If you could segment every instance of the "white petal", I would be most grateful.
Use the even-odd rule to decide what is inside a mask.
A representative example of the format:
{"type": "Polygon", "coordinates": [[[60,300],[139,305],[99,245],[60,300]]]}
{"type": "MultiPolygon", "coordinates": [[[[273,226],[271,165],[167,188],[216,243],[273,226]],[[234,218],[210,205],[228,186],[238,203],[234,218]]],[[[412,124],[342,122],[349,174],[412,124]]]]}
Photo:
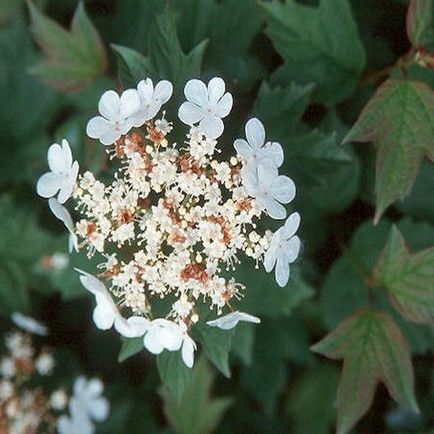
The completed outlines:
{"type": "Polygon", "coordinates": [[[78,240],[76,235],[72,233],[71,232],[69,237],[68,244],[68,250],[70,254],[74,249],[77,253],[79,251],[78,246],[78,240]]]}
{"type": "Polygon", "coordinates": [[[286,209],[278,202],[272,198],[268,197],[266,198],[262,197],[258,197],[258,202],[264,207],[271,218],[281,220],[279,219],[284,219],[286,216],[286,209]]]}
{"type": "Polygon", "coordinates": [[[57,199],[53,198],[52,198],[48,200],[49,206],[49,207],[54,216],[61,221],[62,221],[70,233],[73,233],[74,228],[73,226],[73,222],[70,214],[66,208],[60,204],[60,203],[57,199]]]}
{"type": "Polygon", "coordinates": [[[154,95],[154,99],[160,106],[165,103],[171,98],[173,91],[173,86],[171,82],[166,80],[161,80],[163,81],[158,82],[155,88],[154,95]]]}
{"type": "Polygon", "coordinates": [[[97,397],[102,394],[104,390],[104,386],[101,380],[97,378],[93,378],[93,379],[88,380],[86,387],[86,395],[89,397],[97,397]]]}
{"type": "Polygon", "coordinates": [[[192,368],[192,367],[194,363],[194,352],[196,349],[196,345],[194,341],[187,335],[185,335],[183,340],[182,347],[182,358],[187,367],[192,368]]]}
{"type": "Polygon", "coordinates": [[[246,123],[245,130],[247,140],[252,147],[257,149],[261,148],[264,144],[265,140],[265,130],[262,123],[256,118],[252,118],[246,123]]]}
{"type": "Polygon", "coordinates": [[[154,91],[153,83],[151,79],[150,78],[146,78],[146,80],[142,80],[138,83],[137,88],[137,90],[141,99],[142,104],[150,104],[154,91]]]}
{"type": "Polygon", "coordinates": [[[28,332],[42,336],[48,336],[48,328],[44,325],[38,321],[28,316],[23,315],[19,312],[14,312],[11,316],[12,321],[19,327],[28,332]]]}
{"type": "Polygon", "coordinates": [[[290,273],[290,269],[288,264],[285,259],[287,258],[278,258],[277,261],[276,265],[275,274],[276,282],[282,287],[286,286],[287,282],[288,282],[290,273]]]}
{"type": "Polygon", "coordinates": [[[87,385],[87,381],[85,377],[84,376],[80,376],[76,378],[76,379],[73,386],[73,392],[75,397],[80,397],[83,393],[84,395],[87,385]]]}
{"type": "Polygon", "coordinates": [[[143,317],[134,316],[127,319],[125,319],[119,315],[115,321],[115,328],[119,333],[125,337],[130,338],[140,337],[144,335],[150,326],[150,321],[143,317]]]}
{"type": "Polygon", "coordinates": [[[187,101],[182,104],[179,109],[178,114],[179,119],[184,123],[188,125],[192,125],[200,121],[204,116],[204,110],[200,107],[192,103],[187,101]]]}
{"type": "Polygon", "coordinates": [[[196,79],[192,79],[187,82],[184,89],[184,93],[188,101],[189,101],[201,107],[205,107],[208,103],[208,91],[206,85],[201,81],[196,79]]]}
{"type": "Polygon", "coordinates": [[[222,118],[226,117],[230,112],[232,108],[233,104],[233,99],[231,94],[230,93],[226,93],[220,101],[219,101],[217,105],[215,114],[222,118]]]}
{"type": "Polygon", "coordinates": [[[60,188],[63,180],[63,175],[58,174],[51,172],[47,172],[38,179],[37,186],[37,191],[38,195],[45,198],[49,198],[55,195],[60,188]]]}
{"type": "Polygon", "coordinates": [[[108,416],[110,408],[109,402],[108,402],[106,398],[102,397],[93,400],[91,405],[88,410],[92,419],[97,422],[101,422],[105,420],[108,416]]]}
{"type": "Polygon", "coordinates": [[[293,200],[295,196],[296,192],[295,185],[293,181],[287,176],[281,175],[276,178],[273,183],[271,189],[272,196],[277,200],[282,203],[287,204],[293,200]]]}
{"type": "Polygon", "coordinates": [[[153,354],[160,354],[164,349],[163,345],[160,342],[157,335],[157,331],[155,328],[151,328],[146,334],[144,338],[144,345],[147,349],[149,351],[153,354]]]}
{"type": "Polygon", "coordinates": [[[257,197],[259,190],[259,183],[257,173],[257,169],[255,163],[252,163],[245,166],[241,169],[241,178],[244,186],[248,194],[253,197],[257,197]]]}
{"type": "MultiPolygon", "coordinates": [[[[121,131],[119,131],[115,130],[115,128],[111,126],[110,128],[106,130],[106,132],[102,134],[99,138],[100,141],[103,145],[108,146],[112,144],[118,140],[121,136],[122,135],[121,131]]],[[[128,125],[127,131],[132,127],[128,125]]]]}
{"type": "Polygon", "coordinates": [[[76,160],[72,166],[69,173],[65,178],[59,193],[58,197],[58,201],[62,204],[66,202],[71,196],[77,179],[79,168],[78,162],[76,160]]]}
{"type": "Polygon", "coordinates": [[[174,351],[178,350],[181,346],[182,342],[182,333],[179,327],[176,324],[172,323],[170,325],[159,328],[158,333],[158,338],[163,347],[170,351],[174,351]]]}
{"type": "Polygon", "coordinates": [[[110,90],[105,92],[104,92],[100,99],[98,106],[99,111],[102,116],[109,120],[113,120],[117,119],[119,114],[120,108],[120,104],[121,104],[119,96],[114,90],[110,90]]]}
{"type": "Polygon", "coordinates": [[[98,116],[89,120],[86,127],[86,134],[91,138],[98,139],[103,136],[109,131],[113,129],[109,121],[100,116],[98,116]]]}
{"type": "Polygon", "coordinates": [[[236,139],[234,143],[234,147],[237,152],[239,156],[247,162],[249,162],[253,157],[254,153],[251,147],[245,140],[241,139],[236,139]]]}
{"type": "Polygon", "coordinates": [[[220,328],[224,330],[228,330],[233,328],[237,325],[239,321],[242,321],[256,323],[260,323],[260,319],[252,315],[242,312],[236,311],[221,317],[215,320],[209,321],[208,320],[207,325],[220,328]]]}
{"type": "Polygon", "coordinates": [[[288,218],[285,223],[283,227],[283,238],[288,239],[294,235],[297,231],[299,227],[301,219],[300,214],[297,212],[293,212],[288,218]]]}
{"type": "Polygon", "coordinates": [[[271,194],[271,187],[275,181],[278,176],[278,170],[274,163],[270,159],[266,159],[258,163],[258,179],[260,184],[267,192],[267,193],[271,194]]]}
{"type": "Polygon", "coordinates": [[[274,240],[277,238],[274,234],[272,241],[272,243],[267,250],[264,256],[264,267],[267,273],[271,272],[271,271],[275,265],[276,261],[276,252],[272,245],[274,240]]]}
{"type": "Polygon", "coordinates": [[[136,89],[126,89],[122,94],[120,100],[120,118],[125,119],[131,116],[140,109],[140,98],[138,93],[136,89]]]}
{"type": "Polygon", "coordinates": [[[107,290],[104,284],[98,279],[92,275],[84,271],[77,268],[74,269],[81,274],[79,278],[80,281],[84,288],[96,296],[97,294],[101,294],[106,292],[107,290]]]}
{"type": "Polygon", "coordinates": [[[212,115],[208,115],[201,120],[199,124],[199,129],[210,139],[214,139],[218,138],[222,134],[224,130],[224,126],[223,122],[219,117],[212,115]]]}
{"type": "Polygon", "coordinates": [[[266,158],[267,158],[271,159],[276,166],[276,167],[280,167],[283,163],[284,159],[284,155],[282,147],[279,143],[275,142],[271,143],[266,144],[264,149],[266,158]]]}
{"type": "Polygon", "coordinates": [[[285,252],[286,258],[289,263],[293,263],[297,258],[299,254],[301,246],[301,241],[299,237],[298,236],[294,236],[286,242],[285,248],[285,252]]]}
{"type": "Polygon", "coordinates": [[[62,140],[62,146],[55,144],[51,145],[48,151],[48,161],[51,171],[58,173],[66,172],[70,169],[72,162],[72,154],[68,143],[66,140],[62,140]]]}
{"type": "Polygon", "coordinates": [[[105,330],[109,329],[113,326],[115,319],[116,313],[114,312],[113,307],[109,301],[103,296],[101,294],[97,294],[96,297],[97,305],[93,312],[93,320],[98,329],[105,330]]]}
{"type": "Polygon", "coordinates": [[[220,99],[223,95],[225,91],[225,85],[224,80],[219,77],[213,77],[209,82],[207,87],[208,91],[208,96],[210,104],[215,105],[220,99]]]}

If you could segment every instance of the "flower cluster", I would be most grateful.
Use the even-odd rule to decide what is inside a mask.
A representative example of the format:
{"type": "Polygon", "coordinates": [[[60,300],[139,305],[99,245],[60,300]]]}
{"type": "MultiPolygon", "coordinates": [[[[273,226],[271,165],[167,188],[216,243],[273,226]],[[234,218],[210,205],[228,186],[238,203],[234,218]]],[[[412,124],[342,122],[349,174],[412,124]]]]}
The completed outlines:
{"type": "MultiPolygon", "coordinates": [[[[102,383],[96,379],[88,381],[83,377],[76,378],[73,396],[69,397],[64,388],[59,388],[49,392],[39,385],[44,377],[51,376],[55,367],[55,361],[52,353],[49,349],[45,348],[38,352],[32,344],[31,335],[20,331],[15,331],[6,335],[5,342],[6,353],[0,360],[0,433],[17,434],[57,433],[62,434],[95,434],[95,426],[92,420],[101,422],[107,417],[109,409],[108,401],[101,395],[103,388],[102,383]],[[69,404],[70,415],[63,414],[69,404]]],[[[14,322],[18,323],[26,329],[41,334],[46,334],[46,328],[31,318],[20,315],[15,315],[14,322]]]]}
{"type": "Polygon", "coordinates": [[[266,141],[264,126],[257,118],[250,119],[245,126],[246,139],[235,139],[234,146],[237,153],[227,160],[218,159],[219,153],[228,149],[219,147],[217,140],[224,131],[223,118],[229,115],[233,102],[222,78],[215,77],[207,84],[195,79],[187,82],[184,90],[187,101],[180,106],[178,114],[180,121],[190,126],[183,144],[169,142],[174,126],[164,111],[157,117],[163,104],[169,100],[173,91],[172,83],[164,80],[154,85],[150,79],[142,80],[135,89],[127,89],[120,95],[113,91],[106,91],[102,96],[98,106],[100,114],[88,121],[87,134],[105,145],[115,168],[112,183],[102,183],[89,170],[78,176],[67,142],[50,146],[48,158],[51,172],[42,176],[38,184],[38,193],[49,198],[49,205],[54,215],[63,222],[70,233],[70,248],[85,248],[89,257],[97,254],[102,257],[97,278],[79,269],[81,283],[95,298],[94,323],[101,329],[114,328],[125,337],[144,337],[144,346],[152,353],[182,350],[183,361],[192,367],[196,345],[189,335],[190,328],[200,320],[199,304],[205,304],[219,316],[206,324],[225,329],[234,327],[238,321],[260,322],[257,317],[233,310],[234,300],[241,299],[245,287],[233,279],[225,277],[224,272],[234,270],[242,256],[250,257],[258,268],[262,261],[268,273],[275,267],[276,281],[282,288],[289,281],[289,264],[296,260],[300,249],[300,239],[295,235],[300,221],[298,213],[291,214],[285,224],[273,234],[270,230],[261,233],[258,224],[265,216],[282,220],[288,215],[284,206],[295,198],[295,185],[291,179],[278,173],[284,158],[281,144],[266,141]],[[63,204],[71,197],[79,217],[75,224],[63,204]],[[228,307],[232,312],[225,316],[221,316],[228,307]]]}

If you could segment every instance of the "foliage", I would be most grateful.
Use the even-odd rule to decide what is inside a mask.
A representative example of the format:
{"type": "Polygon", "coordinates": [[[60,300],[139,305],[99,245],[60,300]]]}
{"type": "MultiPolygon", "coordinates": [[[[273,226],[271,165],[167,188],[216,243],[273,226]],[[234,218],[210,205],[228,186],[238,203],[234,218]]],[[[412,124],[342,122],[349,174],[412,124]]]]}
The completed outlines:
{"type": "Polygon", "coordinates": [[[101,428],[101,433],[293,433],[297,434],[430,433],[434,422],[434,403],[432,361],[434,339],[434,0],[258,0],[148,0],[80,2],[1,0],[0,7],[0,144],[0,311],[3,331],[13,311],[20,310],[46,322],[52,332],[47,342],[63,354],[64,383],[71,384],[80,364],[89,375],[103,377],[112,406],[111,417],[101,428]],[[120,346],[110,333],[101,334],[91,326],[91,303],[78,281],[74,268],[90,269],[89,260],[81,253],[65,257],[67,246],[61,222],[55,221],[35,192],[36,179],[45,171],[48,145],[66,136],[83,168],[104,173],[108,156],[84,136],[85,124],[96,112],[99,95],[106,90],[132,87],[148,75],[155,81],[166,79],[173,81],[175,102],[166,109],[175,111],[183,97],[183,84],[190,78],[223,77],[236,105],[225,121],[222,155],[231,151],[230,135],[242,137],[244,121],[255,115],[263,121],[269,139],[281,142],[286,158],[281,170],[295,181],[303,252],[285,288],[277,287],[271,274],[245,267],[241,258],[233,277],[246,286],[245,297],[233,307],[261,317],[261,324],[239,324],[235,330],[225,331],[195,324],[191,333],[198,346],[195,367],[187,369],[178,353],[164,352],[155,359],[143,350],[143,338],[125,339],[120,346]]]}

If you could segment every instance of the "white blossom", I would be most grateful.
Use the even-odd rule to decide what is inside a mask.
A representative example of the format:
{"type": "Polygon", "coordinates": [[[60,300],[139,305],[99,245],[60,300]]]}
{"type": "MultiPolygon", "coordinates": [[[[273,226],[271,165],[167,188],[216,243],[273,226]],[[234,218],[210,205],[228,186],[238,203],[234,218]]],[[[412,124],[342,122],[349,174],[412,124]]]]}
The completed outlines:
{"type": "Polygon", "coordinates": [[[65,408],[68,403],[68,396],[65,391],[66,390],[60,389],[59,389],[55,391],[50,395],[49,401],[51,408],[52,408],[57,411],[61,411],[65,408]]]}
{"type": "Polygon", "coordinates": [[[69,406],[70,415],[63,415],[58,418],[57,423],[57,428],[58,434],[95,434],[95,426],[89,418],[85,410],[81,407],[77,401],[73,402],[70,401],[69,406]]]}
{"type": "Polygon", "coordinates": [[[290,269],[289,264],[293,263],[297,258],[300,250],[301,242],[298,236],[295,235],[300,223],[300,215],[296,212],[290,215],[283,226],[274,233],[269,247],[265,254],[264,262],[264,266],[267,272],[271,272],[275,266],[275,275],[276,281],[282,288],[287,284],[290,274],[290,269]]]}
{"type": "Polygon", "coordinates": [[[99,139],[102,144],[107,145],[111,145],[123,135],[127,133],[133,126],[133,116],[140,108],[140,98],[138,92],[134,89],[128,89],[123,92],[120,97],[115,91],[111,90],[107,91],[101,96],[98,107],[101,116],[97,116],[90,119],[87,125],[86,130],[88,136],[95,139],[99,139]]]}
{"type": "Polygon", "coordinates": [[[261,323],[260,319],[252,315],[243,312],[235,311],[211,321],[207,321],[207,325],[214,327],[217,327],[224,330],[228,330],[233,328],[241,321],[249,322],[254,323],[261,323]]]}
{"type": "Polygon", "coordinates": [[[148,330],[144,338],[144,345],[152,354],[160,354],[165,349],[172,351],[176,351],[180,349],[183,340],[182,331],[176,323],[162,318],[160,318],[152,321],[148,330]]]}
{"type": "Polygon", "coordinates": [[[169,100],[173,92],[173,87],[172,83],[166,80],[163,80],[157,83],[154,90],[153,82],[150,78],[146,78],[138,83],[137,89],[140,99],[140,107],[134,114],[131,119],[133,126],[140,127],[144,122],[154,118],[161,108],[161,106],[169,100]]]}
{"type": "Polygon", "coordinates": [[[216,139],[223,133],[224,127],[222,119],[228,115],[233,105],[232,95],[229,92],[225,93],[225,83],[220,77],[214,77],[209,82],[207,87],[203,81],[195,79],[189,80],[185,86],[184,91],[187,101],[182,104],[179,109],[178,115],[181,121],[191,126],[199,122],[199,130],[205,134],[209,139],[216,139]]]}
{"type": "Polygon", "coordinates": [[[57,199],[60,203],[64,203],[70,198],[77,178],[79,167],[78,162],[73,160],[71,150],[68,141],[64,139],[61,146],[56,143],[50,146],[48,153],[48,162],[50,171],[41,176],[37,183],[37,193],[44,198],[49,198],[54,196],[58,193],[57,199]]]}
{"type": "Polygon", "coordinates": [[[245,132],[247,140],[241,139],[235,140],[234,147],[237,152],[246,163],[248,169],[255,171],[261,162],[266,159],[272,160],[276,167],[280,167],[282,165],[284,158],[283,150],[280,144],[276,142],[269,142],[265,143],[265,130],[263,124],[256,118],[252,118],[245,124],[245,132]]]}
{"type": "Polygon", "coordinates": [[[11,316],[12,321],[19,327],[24,330],[33,334],[44,336],[48,336],[48,329],[45,325],[31,317],[24,315],[19,312],[14,312],[11,316]]]}
{"type": "Polygon", "coordinates": [[[287,204],[294,199],[296,190],[294,182],[287,176],[278,174],[278,169],[271,159],[266,159],[258,165],[256,174],[249,170],[242,172],[242,176],[244,185],[248,194],[255,198],[259,206],[266,210],[270,217],[277,219],[282,219],[286,217],[286,211],[284,207],[281,203],[287,204]]]}
{"type": "Polygon", "coordinates": [[[62,206],[56,198],[50,198],[48,204],[49,202],[49,207],[54,216],[62,222],[65,226],[69,233],[69,249],[70,253],[73,249],[78,252],[78,244],[77,237],[74,231],[74,224],[71,216],[67,209],[63,205],[62,206]]]}

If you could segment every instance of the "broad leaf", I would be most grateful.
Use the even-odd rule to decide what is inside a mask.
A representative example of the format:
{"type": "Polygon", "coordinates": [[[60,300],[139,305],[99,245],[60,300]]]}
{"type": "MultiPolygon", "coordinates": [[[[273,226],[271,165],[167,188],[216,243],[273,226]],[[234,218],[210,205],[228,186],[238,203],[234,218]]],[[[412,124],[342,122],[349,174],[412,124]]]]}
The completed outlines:
{"type": "Polygon", "coordinates": [[[32,3],[28,2],[31,19],[31,31],[37,43],[45,55],[45,60],[31,68],[30,72],[36,75],[42,80],[54,88],[65,91],[73,91],[83,88],[96,78],[104,73],[107,65],[106,52],[100,36],[87,15],[81,2],[78,5],[73,18],[70,31],[66,30],[40,12],[32,3]]]}
{"type": "Polygon", "coordinates": [[[282,2],[276,0],[261,3],[265,10],[267,26],[266,32],[272,41],[275,48],[284,61],[284,65],[275,73],[275,80],[282,83],[294,80],[300,83],[315,83],[317,87],[315,93],[316,99],[328,105],[332,105],[346,98],[352,93],[365,66],[365,53],[359,37],[356,25],[351,13],[349,2],[341,0],[321,0],[317,8],[300,4],[293,0],[286,0],[282,2]]]}
{"type": "Polygon", "coordinates": [[[419,411],[414,392],[414,378],[409,349],[399,329],[388,315],[383,312],[364,310],[341,322],[336,329],[321,341],[313,346],[312,350],[333,359],[344,359],[344,366],[340,382],[338,387],[336,404],[338,412],[337,434],[344,434],[349,432],[354,425],[367,411],[371,405],[376,387],[379,381],[384,383],[392,397],[399,403],[408,407],[414,411],[419,411]]]}
{"type": "Polygon", "coordinates": [[[22,6],[23,0],[2,0],[0,4],[0,26],[1,26],[7,22],[13,15],[17,13],[21,6],[22,6]]]}
{"type": "Polygon", "coordinates": [[[358,120],[346,137],[344,143],[352,141],[365,142],[373,142],[378,146],[376,180],[376,189],[377,199],[375,220],[377,223],[386,208],[398,198],[402,198],[408,194],[417,175],[422,158],[426,155],[434,162],[434,143],[432,139],[434,135],[434,92],[426,85],[417,81],[389,79],[379,88],[363,110],[358,120]]]}
{"type": "Polygon", "coordinates": [[[232,398],[224,398],[214,399],[211,395],[211,389],[214,378],[214,375],[206,361],[202,356],[196,363],[192,371],[191,380],[185,388],[180,400],[175,400],[167,391],[162,390],[162,395],[164,402],[164,410],[170,424],[176,433],[183,434],[200,434],[209,433],[213,431],[219,423],[228,407],[232,404],[232,398]]]}
{"type": "Polygon", "coordinates": [[[418,49],[423,49],[431,51],[434,51],[434,0],[412,0],[409,7],[407,17],[407,33],[410,40],[414,47],[418,49]]]}
{"type": "Polygon", "coordinates": [[[415,254],[410,254],[403,237],[397,227],[393,226],[388,241],[384,249],[378,264],[377,277],[380,283],[387,289],[391,302],[396,308],[406,319],[419,323],[434,324],[434,247],[427,249],[415,254]]]}
{"type": "Polygon", "coordinates": [[[185,365],[181,357],[181,352],[179,351],[170,352],[165,350],[157,356],[157,365],[161,380],[163,385],[176,401],[180,401],[186,387],[191,380],[191,369],[185,365]]]}
{"type": "Polygon", "coordinates": [[[122,362],[143,350],[144,346],[143,337],[139,337],[135,338],[128,339],[128,338],[123,339],[121,349],[118,358],[118,362],[122,362]]]}

